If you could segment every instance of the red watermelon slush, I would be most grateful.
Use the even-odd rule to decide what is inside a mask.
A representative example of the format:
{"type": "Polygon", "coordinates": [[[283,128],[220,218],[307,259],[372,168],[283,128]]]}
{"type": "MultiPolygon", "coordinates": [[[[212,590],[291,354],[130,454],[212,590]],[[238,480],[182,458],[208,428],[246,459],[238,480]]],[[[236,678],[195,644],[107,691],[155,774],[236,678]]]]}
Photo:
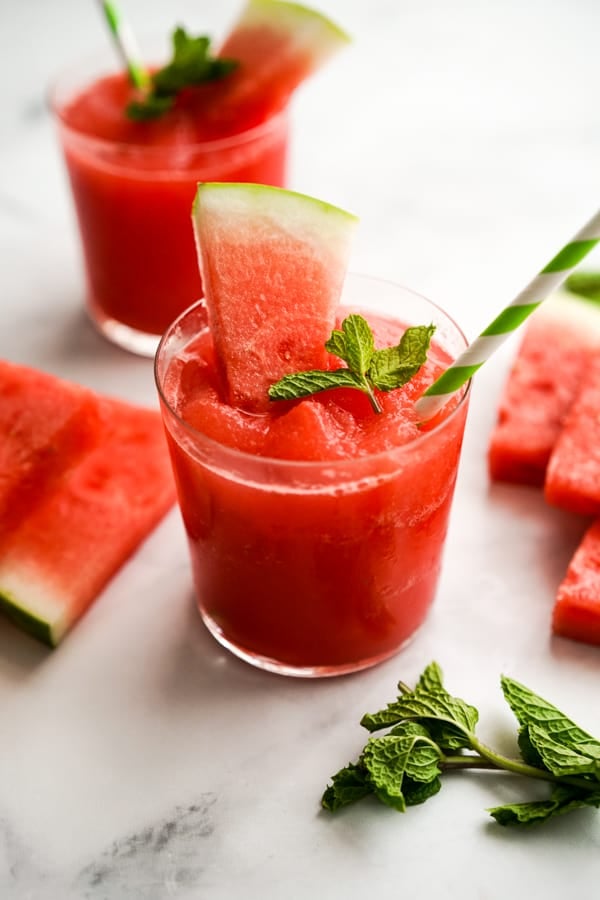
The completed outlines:
{"type": "Polygon", "coordinates": [[[52,98],[78,220],[85,264],[88,310],[93,321],[109,339],[135,352],[153,356],[160,336],[172,320],[202,294],[190,217],[191,206],[198,181],[256,182],[283,187],[285,177],[288,125],[285,109],[258,119],[255,112],[207,121],[202,116],[202,87],[179,99],[175,109],[156,121],[134,122],[123,111],[134,95],[124,72],[98,77],[67,79],[55,88],[52,98]]]}
{"type": "Polygon", "coordinates": [[[314,676],[341,674],[370,666],[396,653],[424,621],[436,591],[467,410],[466,393],[424,428],[416,420],[414,400],[467,344],[460,330],[441,310],[409,291],[385,282],[354,276],[347,280],[340,319],[350,311],[364,314],[375,333],[377,347],[396,344],[407,325],[436,323],[437,329],[427,363],[406,387],[377,395],[385,411],[377,416],[364,394],[342,388],[299,401],[272,402],[264,414],[249,414],[225,403],[203,303],[195,305],[166,332],[157,354],[156,375],[182,515],[189,542],[198,605],[205,624],[220,643],[253,664],[279,673],[314,676]]]}

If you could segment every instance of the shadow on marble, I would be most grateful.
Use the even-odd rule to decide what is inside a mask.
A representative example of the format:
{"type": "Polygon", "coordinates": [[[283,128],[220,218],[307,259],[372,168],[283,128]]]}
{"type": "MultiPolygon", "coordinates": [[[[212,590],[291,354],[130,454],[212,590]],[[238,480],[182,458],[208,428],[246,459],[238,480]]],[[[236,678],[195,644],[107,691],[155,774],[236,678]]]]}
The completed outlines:
{"type": "Polygon", "coordinates": [[[75,364],[86,363],[92,359],[106,365],[139,362],[141,358],[133,355],[111,343],[96,330],[85,311],[82,300],[73,298],[69,304],[56,309],[51,304],[42,312],[38,314],[30,339],[40,344],[44,355],[62,365],[66,362],[75,364]]]}
{"type": "Polygon", "coordinates": [[[600,674],[600,652],[598,647],[558,636],[552,636],[549,642],[549,652],[553,659],[561,663],[565,663],[569,666],[576,666],[578,670],[582,669],[587,672],[600,674]]]}
{"type": "Polygon", "coordinates": [[[167,666],[162,673],[163,687],[169,695],[186,701],[197,695],[203,686],[210,686],[212,703],[222,701],[227,693],[237,700],[241,691],[271,692],[285,684],[306,684],[309,679],[288,678],[265,671],[244,662],[218,643],[204,625],[197,608],[195,596],[192,590],[180,608],[180,620],[177,631],[173,638],[175,646],[171,646],[167,661],[167,666]]]}
{"type": "Polygon", "coordinates": [[[16,683],[24,680],[36,669],[47,660],[52,650],[17,628],[8,618],[0,617],[0,676],[5,679],[16,683]]]}
{"type": "Polygon", "coordinates": [[[507,522],[513,517],[515,525],[526,520],[534,527],[538,524],[536,531],[531,531],[531,549],[539,563],[539,570],[545,573],[549,586],[554,592],[563,578],[570,560],[589,525],[589,520],[585,518],[549,505],[544,499],[541,489],[525,486],[491,483],[488,488],[488,497],[490,502],[507,514],[507,522]]]}

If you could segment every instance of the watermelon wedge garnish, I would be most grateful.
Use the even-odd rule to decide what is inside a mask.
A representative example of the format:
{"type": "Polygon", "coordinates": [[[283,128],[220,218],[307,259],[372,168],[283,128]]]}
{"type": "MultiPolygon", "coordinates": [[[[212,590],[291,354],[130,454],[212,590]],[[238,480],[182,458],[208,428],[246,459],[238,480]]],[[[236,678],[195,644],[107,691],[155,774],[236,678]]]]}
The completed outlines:
{"type": "Polygon", "coordinates": [[[349,36],[329,19],[317,11],[299,4],[272,0],[249,0],[220,49],[219,56],[234,60],[239,64],[234,72],[216,86],[217,112],[225,116],[228,110],[253,111],[259,120],[284,106],[292,93],[305,79],[318,69],[334,54],[350,42],[349,36]]]}
{"type": "Polygon", "coordinates": [[[267,390],[285,374],[326,367],[327,355],[324,346],[332,331],[348,263],[351,241],[357,221],[353,215],[308,196],[263,185],[210,183],[199,185],[193,213],[203,286],[218,363],[225,383],[228,403],[250,411],[260,411],[269,405],[267,390]]]}
{"type": "Polygon", "coordinates": [[[553,612],[552,627],[555,634],[590,644],[600,645],[600,520],[597,520],[586,532],[570,563],[565,577],[558,590],[553,612]]]}
{"type": "Polygon", "coordinates": [[[500,401],[498,420],[491,437],[488,456],[490,476],[494,480],[542,486],[544,482],[549,459],[563,427],[567,413],[576,396],[592,355],[600,349],[600,304],[563,292],[558,292],[538,309],[530,319],[500,401]]]}
{"type": "Polygon", "coordinates": [[[101,396],[48,374],[4,362],[0,366],[0,506],[0,608],[20,626],[49,645],[55,646],[174,502],[174,486],[159,413],[101,396]]]}

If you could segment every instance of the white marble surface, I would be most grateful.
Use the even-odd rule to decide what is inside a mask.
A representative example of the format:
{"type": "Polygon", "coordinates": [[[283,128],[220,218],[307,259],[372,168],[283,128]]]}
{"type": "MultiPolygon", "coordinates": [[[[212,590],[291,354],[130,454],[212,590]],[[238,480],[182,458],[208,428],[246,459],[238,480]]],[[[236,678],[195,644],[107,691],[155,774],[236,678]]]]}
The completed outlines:
{"type": "MultiPolygon", "coordinates": [[[[596,898],[600,873],[600,816],[589,810],[522,834],[494,826],[484,808],[522,795],[512,779],[485,775],[448,777],[442,794],[403,816],[366,802],[335,818],[319,812],[318,800],[329,775],[363,746],[359,715],[391,698],[397,678],[412,681],[432,657],[444,666],[449,687],[482,707],[482,735],[508,749],[515,726],[497,687],[500,672],[507,672],[552,699],[592,732],[600,734],[599,650],[549,636],[552,598],[584,523],[545,506],[537,491],[488,485],[484,456],[499,390],[515,343],[482,370],[475,385],[442,582],[428,623],[405,653],[367,673],[318,683],[271,677],[233,659],[205,633],[194,611],[182,529],[175,512],[166,519],[58,651],[51,653],[0,621],[0,896],[8,900],[258,898],[353,900],[365,896],[476,900],[531,896],[596,898]]],[[[598,0],[453,0],[322,0],[321,6],[355,34],[355,45],[299,93],[294,104],[295,137],[291,181],[296,188],[350,208],[363,219],[352,268],[404,282],[447,307],[472,337],[597,207],[600,194],[597,36],[600,26],[598,0]]],[[[57,67],[106,41],[95,4],[72,0],[3,0],[0,4],[0,354],[149,405],[155,403],[150,363],[114,350],[94,333],[81,313],[82,281],[74,226],[64,174],[44,101],[44,87],[57,67]]],[[[216,29],[217,13],[197,1],[121,0],[137,30],[165,30],[180,21],[194,29],[216,29]]],[[[238,4],[222,0],[219,15],[232,16],[238,4]]]]}

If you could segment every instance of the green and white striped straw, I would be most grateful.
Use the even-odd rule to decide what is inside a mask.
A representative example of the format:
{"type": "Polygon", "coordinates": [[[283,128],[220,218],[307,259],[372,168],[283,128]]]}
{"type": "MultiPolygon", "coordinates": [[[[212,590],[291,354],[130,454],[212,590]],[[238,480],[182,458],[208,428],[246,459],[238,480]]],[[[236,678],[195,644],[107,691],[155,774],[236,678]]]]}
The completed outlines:
{"type": "Polygon", "coordinates": [[[149,75],[141,61],[141,56],[133,33],[129,25],[117,8],[110,0],[99,0],[102,9],[120,56],[126,68],[131,83],[134,87],[144,90],[149,86],[150,80],[149,75]]]}
{"type": "Polygon", "coordinates": [[[425,392],[416,402],[415,407],[420,418],[425,421],[435,414],[477,371],[495,351],[566,278],[578,264],[600,241],[600,210],[590,220],[553,258],[539,273],[425,392]]]}

